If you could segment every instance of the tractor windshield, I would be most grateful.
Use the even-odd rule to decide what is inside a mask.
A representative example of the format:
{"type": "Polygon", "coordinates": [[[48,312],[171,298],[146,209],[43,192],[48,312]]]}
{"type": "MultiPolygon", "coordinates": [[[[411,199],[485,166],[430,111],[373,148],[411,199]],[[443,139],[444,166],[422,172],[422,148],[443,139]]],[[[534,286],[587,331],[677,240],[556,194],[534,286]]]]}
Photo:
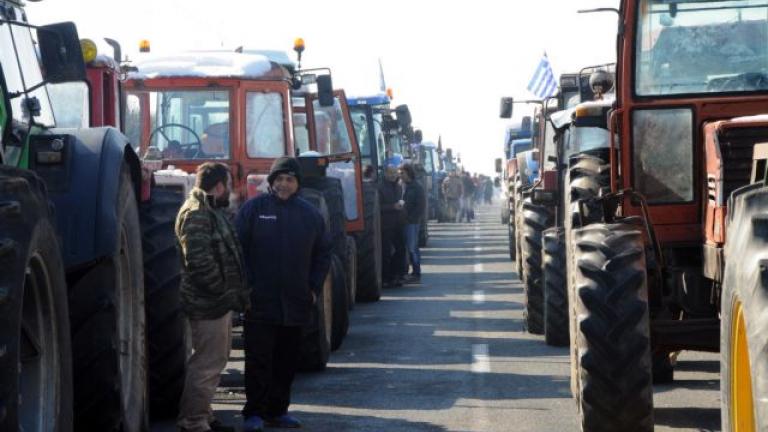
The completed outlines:
{"type": "Polygon", "coordinates": [[[344,115],[338,98],[335,98],[333,106],[324,107],[320,105],[319,100],[315,99],[313,103],[317,144],[317,148],[320,153],[326,155],[333,155],[344,154],[352,152],[352,145],[344,115]]]}
{"type": "Polygon", "coordinates": [[[684,1],[656,0],[639,0],[639,10],[636,40],[636,66],[635,93],[640,96],[764,91],[768,89],[768,0],[741,0],[719,1],[694,0],[684,1]]]}
{"type": "Polygon", "coordinates": [[[139,91],[128,96],[129,100],[135,95],[136,99],[126,116],[126,135],[135,138],[141,136],[141,142],[148,142],[144,149],[156,150],[163,159],[176,160],[203,159],[229,159],[230,153],[229,91],[223,90],[179,90],[139,91]],[[147,131],[142,131],[144,121],[149,125],[147,131]]]}

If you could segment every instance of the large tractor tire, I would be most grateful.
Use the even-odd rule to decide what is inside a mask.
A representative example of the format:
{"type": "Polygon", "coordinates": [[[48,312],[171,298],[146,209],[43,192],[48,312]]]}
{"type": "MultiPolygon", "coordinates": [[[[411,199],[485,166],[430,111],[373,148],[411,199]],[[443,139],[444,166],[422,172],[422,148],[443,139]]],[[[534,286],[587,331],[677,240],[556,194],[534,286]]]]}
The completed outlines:
{"type": "Polygon", "coordinates": [[[542,251],[542,233],[551,223],[551,216],[548,208],[532,203],[531,198],[526,198],[522,205],[522,213],[520,217],[522,223],[521,242],[520,246],[523,270],[522,278],[525,294],[525,325],[528,331],[533,334],[544,334],[544,305],[542,251]]]}
{"type": "Polygon", "coordinates": [[[507,223],[508,233],[508,244],[509,254],[510,260],[516,263],[517,252],[516,249],[516,243],[514,225],[513,223],[507,223]]]}
{"type": "Polygon", "coordinates": [[[363,183],[363,190],[365,230],[357,235],[358,270],[357,301],[368,302],[374,302],[380,299],[382,287],[381,220],[380,202],[378,192],[374,184],[370,183],[363,183]]]}
{"type": "Polygon", "coordinates": [[[325,369],[331,352],[331,340],[333,329],[333,277],[332,272],[328,272],[320,295],[316,298],[309,324],[303,328],[302,341],[300,351],[299,370],[304,371],[321,371],[325,369]]]}
{"type": "Polygon", "coordinates": [[[349,300],[348,301],[348,306],[349,310],[354,309],[354,305],[356,301],[357,293],[357,275],[358,271],[357,258],[357,246],[355,240],[352,236],[346,236],[347,244],[346,265],[347,270],[346,274],[347,280],[347,287],[349,300]]]}
{"type": "Polygon", "coordinates": [[[768,188],[761,186],[747,186],[736,191],[729,203],[729,216],[725,258],[725,272],[722,295],[720,344],[721,358],[721,384],[722,432],[755,431],[768,431],[768,332],[766,328],[768,315],[768,188]]]}
{"type": "Polygon", "coordinates": [[[602,221],[602,210],[591,205],[582,218],[579,211],[579,201],[597,197],[602,193],[610,190],[610,178],[609,149],[597,149],[574,154],[569,159],[569,164],[565,183],[568,189],[563,194],[565,214],[563,220],[565,231],[566,265],[566,274],[567,292],[569,308],[569,324],[571,367],[571,388],[573,396],[578,400],[579,394],[577,386],[578,370],[578,360],[576,352],[576,340],[577,329],[575,308],[576,300],[574,248],[573,243],[573,229],[602,221]]]}
{"type": "Polygon", "coordinates": [[[150,410],[153,418],[175,417],[178,412],[178,405],[183,391],[186,369],[186,360],[191,353],[191,346],[184,314],[181,309],[180,292],[181,260],[176,246],[175,223],[176,217],[184,199],[182,191],[153,186],[149,201],[141,204],[139,209],[142,232],[142,242],[147,322],[150,410]]]}
{"type": "Polygon", "coordinates": [[[333,251],[337,256],[342,257],[346,255],[346,218],[344,201],[344,197],[341,180],[333,177],[310,177],[302,181],[302,188],[308,188],[317,190],[321,192],[325,200],[328,211],[328,227],[330,234],[333,247],[333,251]]]}
{"type": "Polygon", "coordinates": [[[118,430],[134,432],[148,430],[147,369],[144,284],[142,264],[141,233],[137,204],[128,169],[124,164],[121,174],[116,207],[117,223],[115,251],[93,266],[68,275],[70,291],[69,302],[71,325],[73,359],[75,430],[111,431],[118,430]]]}
{"type": "Polygon", "coordinates": [[[579,404],[583,431],[653,431],[653,399],[647,280],[643,235],[636,225],[624,223],[607,224],[597,223],[574,231],[577,293],[576,297],[577,329],[576,339],[579,404]]]}
{"type": "Polygon", "coordinates": [[[65,432],[73,430],[71,350],[66,283],[61,255],[44,183],[31,171],[0,166],[0,274],[0,392],[0,431],[50,431],[65,432]]]}
{"type": "Polygon", "coordinates": [[[346,276],[344,272],[344,267],[340,257],[333,255],[330,272],[332,280],[333,300],[332,305],[333,311],[332,318],[331,351],[335,351],[340,348],[349,329],[349,309],[348,305],[349,295],[346,285],[346,276]]]}
{"type": "Polygon", "coordinates": [[[566,286],[565,253],[564,232],[563,228],[551,228],[544,231],[543,236],[543,247],[542,251],[543,259],[544,312],[544,332],[546,344],[554,346],[568,346],[569,340],[569,331],[568,316],[569,312],[566,286]]]}

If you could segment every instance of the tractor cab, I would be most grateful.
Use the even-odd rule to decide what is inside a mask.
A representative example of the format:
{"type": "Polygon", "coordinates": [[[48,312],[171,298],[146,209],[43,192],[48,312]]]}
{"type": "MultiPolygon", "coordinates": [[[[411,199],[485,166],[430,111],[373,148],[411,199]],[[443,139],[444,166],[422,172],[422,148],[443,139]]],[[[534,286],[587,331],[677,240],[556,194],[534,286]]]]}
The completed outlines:
{"type": "Polygon", "coordinates": [[[184,173],[193,173],[201,162],[213,160],[227,164],[232,170],[235,205],[266,189],[266,177],[274,159],[286,155],[294,154],[291,97],[292,75],[286,68],[262,55],[219,51],[199,51],[149,59],[137,65],[138,71],[129,73],[125,86],[125,130],[138,152],[146,159],[161,160],[164,168],[178,169],[182,178],[184,173]]]}
{"type": "Polygon", "coordinates": [[[348,98],[351,113],[356,135],[360,144],[361,159],[366,179],[375,180],[381,177],[387,157],[387,142],[383,126],[384,114],[389,112],[390,98],[384,93],[370,96],[348,98]]]}

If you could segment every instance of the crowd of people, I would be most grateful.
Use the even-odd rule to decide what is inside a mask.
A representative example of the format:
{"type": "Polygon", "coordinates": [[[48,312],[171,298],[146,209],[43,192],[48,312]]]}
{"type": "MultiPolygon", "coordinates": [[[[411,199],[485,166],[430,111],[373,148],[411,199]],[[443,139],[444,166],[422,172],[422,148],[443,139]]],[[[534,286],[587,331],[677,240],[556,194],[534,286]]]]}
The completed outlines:
{"type": "Polygon", "coordinates": [[[494,185],[491,178],[483,175],[476,174],[472,175],[468,172],[459,173],[458,171],[453,171],[443,180],[442,187],[443,204],[446,214],[446,220],[450,221],[459,222],[465,221],[470,223],[475,217],[474,210],[478,202],[483,202],[486,204],[491,204],[494,191],[494,185]]]}

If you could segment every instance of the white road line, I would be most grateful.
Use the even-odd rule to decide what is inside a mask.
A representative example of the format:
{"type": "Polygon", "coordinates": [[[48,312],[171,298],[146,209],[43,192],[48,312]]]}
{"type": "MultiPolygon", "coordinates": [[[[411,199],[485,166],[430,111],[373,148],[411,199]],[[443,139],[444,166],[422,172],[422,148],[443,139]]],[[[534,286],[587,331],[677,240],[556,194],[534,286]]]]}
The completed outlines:
{"type": "Polygon", "coordinates": [[[483,271],[483,264],[481,263],[478,263],[474,264],[474,272],[477,273],[482,273],[483,271]]]}
{"type": "Polygon", "coordinates": [[[482,247],[478,246],[475,246],[474,248],[474,252],[480,252],[482,251],[482,247]]]}
{"type": "Polygon", "coordinates": [[[490,358],[488,344],[472,344],[472,360],[471,371],[474,373],[487,373],[491,372],[490,358]]]}
{"type": "Polygon", "coordinates": [[[482,290],[477,290],[473,292],[473,303],[476,304],[483,304],[485,301],[485,292],[482,290]]]}

